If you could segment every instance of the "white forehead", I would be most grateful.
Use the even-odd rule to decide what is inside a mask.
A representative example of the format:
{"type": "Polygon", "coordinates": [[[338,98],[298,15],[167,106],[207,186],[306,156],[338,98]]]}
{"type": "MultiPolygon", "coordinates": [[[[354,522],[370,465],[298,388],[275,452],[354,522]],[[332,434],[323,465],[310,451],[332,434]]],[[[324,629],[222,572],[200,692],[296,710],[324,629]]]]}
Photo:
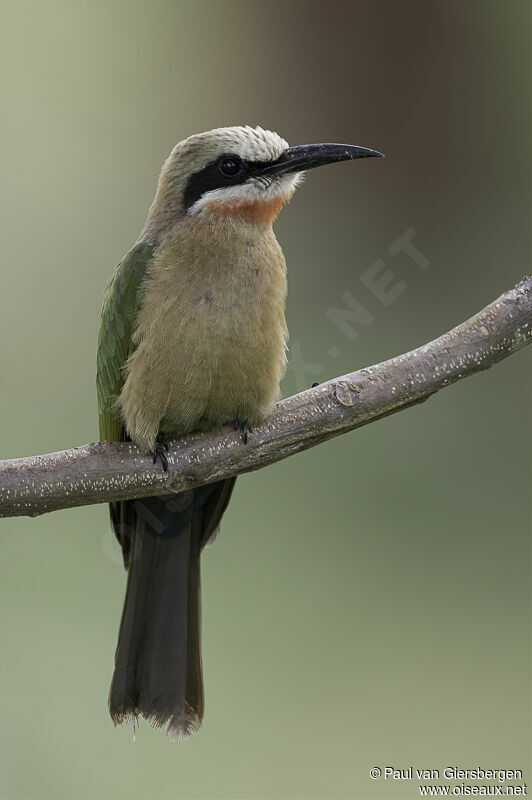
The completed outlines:
{"type": "Polygon", "coordinates": [[[249,126],[234,126],[214,129],[206,132],[193,135],[179,143],[174,149],[173,153],[181,159],[185,159],[194,166],[194,170],[200,169],[223,154],[236,154],[245,160],[258,161],[267,161],[276,160],[289,146],[287,142],[276,133],[259,127],[253,128],[249,126]]]}

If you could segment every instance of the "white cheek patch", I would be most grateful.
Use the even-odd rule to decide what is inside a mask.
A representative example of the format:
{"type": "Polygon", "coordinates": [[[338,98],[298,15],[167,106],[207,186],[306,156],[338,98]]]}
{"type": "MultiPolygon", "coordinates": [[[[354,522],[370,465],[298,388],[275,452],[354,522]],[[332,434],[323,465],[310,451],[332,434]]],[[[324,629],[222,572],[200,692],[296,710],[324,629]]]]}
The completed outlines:
{"type": "Polygon", "coordinates": [[[204,193],[195,203],[188,208],[187,214],[194,214],[207,209],[212,204],[226,203],[230,205],[244,204],[257,201],[267,203],[280,197],[285,198],[285,202],[290,199],[298,185],[303,181],[304,177],[303,173],[295,173],[277,178],[271,178],[267,176],[252,178],[244,183],[229,187],[215,189],[204,193]]]}

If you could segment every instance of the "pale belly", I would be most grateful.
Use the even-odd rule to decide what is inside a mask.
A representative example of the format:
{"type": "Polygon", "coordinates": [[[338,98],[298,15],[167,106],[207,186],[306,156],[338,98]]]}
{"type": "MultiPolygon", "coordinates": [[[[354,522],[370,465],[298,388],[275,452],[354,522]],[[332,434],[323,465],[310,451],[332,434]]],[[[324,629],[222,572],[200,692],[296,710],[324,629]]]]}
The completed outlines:
{"type": "Polygon", "coordinates": [[[286,283],[284,259],[271,230],[251,236],[247,225],[242,227],[239,247],[234,243],[239,230],[212,243],[212,252],[204,245],[198,248],[181,235],[175,248],[159,258],[151,278],[145,284],[144,299],[135,336],[136,349],[127,364],[126,379],[118,404],[129,435],[142,449],[151,449],[158,431],[172,436],[236,421],[255,424],[266,415],[279,395],[279,384],[285,370],[287,333],[284,312],[286,283]]]}
{"type": "Polygon", "coordinates": [[[164,380],[167,399],[160,427],[166,433],[174,435],[196,429],[208,429],[233,421],[247,422],[253,425],[265,416],[279,395],[279,384],[285,369],[285,317],[273,319],[257,313],[247,314],[241,308],[222,314],[200,307],[194,320],[190,320],[173,342],[168,342],[166,361],[170,367],[164,380]]]}

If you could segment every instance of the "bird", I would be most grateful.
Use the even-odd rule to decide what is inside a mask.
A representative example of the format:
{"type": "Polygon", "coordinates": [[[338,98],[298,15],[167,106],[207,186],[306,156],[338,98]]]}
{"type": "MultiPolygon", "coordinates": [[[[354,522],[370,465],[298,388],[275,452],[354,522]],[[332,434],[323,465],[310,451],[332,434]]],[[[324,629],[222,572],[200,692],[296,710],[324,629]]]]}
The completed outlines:
{"type": "MultiPolygon", "coordinates": [[[[286,369],[287,327],[285,319],[286,263],[271,225],[308,170],[330,163],[383,155],[377,151],[353,145],[325,143],[291,146],[274,131],[248,125],[217,128],[190,136],[176,145],[162,166],[155,195],[140,236],[115,270],[104,294],[97,354],[97,386],[100,439],[135,443],[143,455],[150,455],[156,469],[168,470],[168,442],[175,437],[232,424],[243,448],[256,425],[265,418],[280,395],[280,382],[286,369]]],[[[122,550],[128,578],[108,706],[113,723],[136,722],[142,717],[174,739],[184,739],[199,730],[205,712],[200,644],[200,556],[205,545],[213,540],[234,488],[234,476],[180,494],[168,493],[110,504],[111,523],[122,550]]]]}

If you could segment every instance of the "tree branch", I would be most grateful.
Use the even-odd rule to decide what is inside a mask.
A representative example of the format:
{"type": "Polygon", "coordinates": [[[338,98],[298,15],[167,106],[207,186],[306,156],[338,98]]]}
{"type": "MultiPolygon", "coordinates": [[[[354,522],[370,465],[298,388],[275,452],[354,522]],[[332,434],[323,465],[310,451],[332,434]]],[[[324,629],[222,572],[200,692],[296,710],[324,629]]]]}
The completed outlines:
{"type": "Polygon", "coordinates": [[[255,470],[424,400],[445,386],[490,367],[532,341],[532,277],[527,277],[470,319],[428,344],[382,363],[336,378],[276,404],[271,415],[254,430],[247,445],[242,443],[240,434],[227,427],[217,431],[188,435],[170,444],[169,473],[151,463],[151,458],[141,455],[132,443],[95,443],[52,454],[0,461],[0,517],[37,515],[59,509],[183,490],[238,474],[255,470]]]}

